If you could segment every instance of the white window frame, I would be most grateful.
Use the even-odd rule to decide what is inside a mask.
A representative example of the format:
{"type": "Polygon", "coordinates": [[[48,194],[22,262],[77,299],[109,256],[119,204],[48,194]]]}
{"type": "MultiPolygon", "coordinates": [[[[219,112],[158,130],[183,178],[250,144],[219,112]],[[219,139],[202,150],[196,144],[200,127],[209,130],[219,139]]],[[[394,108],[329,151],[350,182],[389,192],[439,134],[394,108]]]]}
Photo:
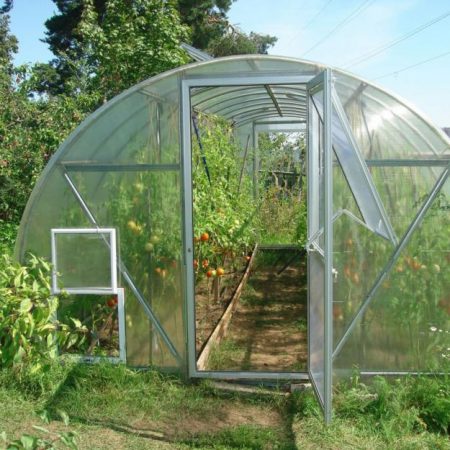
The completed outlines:
{"type": "Polygon", "coordinates": [[[62,291],[70,294],[118,294],[117,277],[117,261],[116,238],[116,230],[113,228],[56,228],[51,230],[51,247],[52,269],[52,294],[60,294],[62,291]],[[102,287],[76,287],[78,288],[65,287],[61,290],[58,286],[58,267],[56,243],[56,236],[60,234],[110,234],[109,243],[105,240],[105,245],[109,246],[110,252],[111,286],[102,287]]]}

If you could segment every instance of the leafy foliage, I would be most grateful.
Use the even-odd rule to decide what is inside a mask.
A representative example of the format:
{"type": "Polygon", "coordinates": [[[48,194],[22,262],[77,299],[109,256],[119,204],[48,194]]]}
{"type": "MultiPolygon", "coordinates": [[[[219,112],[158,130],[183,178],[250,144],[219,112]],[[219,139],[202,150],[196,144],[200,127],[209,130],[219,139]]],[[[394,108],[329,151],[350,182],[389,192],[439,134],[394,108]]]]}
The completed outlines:
{"type": "Polygon", "coordinates": [[[349,382],[343,382],[338,385],[334,393],[334,413],[332,425],[323,428],[322,413],[313,392],[308,391],[294,395],[292,407],[295,417],[293,428],[298,437],[297,444],[299,448],[305,443],[315,442],[316,448],[381,448],[385,446],[396,449],[415,448],[447,448],[450,429],[450,396],[448,375],[405,377],[391,380],[379,376],[363,382],[356,373],[349,382]]]}
{"type": "MultiPolygon", "coordinates": [[[[193,177],[194,233],[197,243],[195,255],[200,260],[207,259],[210,265],[215,267],[224,265],[255,242],[255,229],[252,222],[253,200],[251,184],[248,178],[244,177],[241,186],[239,184],[241,167],[240,148],[234,141],[231,126],[224,120],[214,116],[199,115],[199,132],[202,151],[197,140],[193,142],[193,177]],[[201,241],[201,234],[207,232],[209,237],[207,241],[201,241]],[[210,174],[208,179],[206,171],[210,174]]],[[[202,272],[200,266],[198,272],[202,272]]]]}
{"type": "Polygon", "coordinates": [[[244,54],[256,54],[254,53],[264,54],[268,54],[268,49],[276,43],[277,39],[276,37],[268,35],[263,35],[258,33],[252,32],[248,35],[238,28],[229,26],[227,31],[221,36],[210,43],[207,49],[208,52],[216,57],[244,54]]]}
{"type": "MultiPolygon", "coordinates": [[[[56,450],[62,448],[67,448],[73,450],[77,450],[78,446],[76,440],[77,434],[72,431],[66,431],[52,432],[46,428],[41,426],[33,425],[33,428],[41,435],[27,433],[23,433],[18,439],[12,440],[8,439],[6,432],[0,433],[0,439],[4,440],[4,450],[56,450]]],[[[64,411],[60,410],[59,415],[65,426],[69,426],[69,415],[64,411]]],[[[47,409],[40,414],[40,418],[43,420],[44,424],[49,424],[50,420],[47,409]]]]}
{"type": "Polygon", "coordinates": [[[48,369],[51,361],[55,359],[58,353],[58,347],[62,349],[70,348],[82,339],[85,330],[78,321],[74,320],[72,326],[59,324],[56,318],[58,303],[57,298],[50,295],[49,275],[50,267],[46,262],[33,256],[29,257],[27,266],[22,266],[14,262],[7,256],[3,256],[0,267],[0,329],[0,368],[10,368],[20,377],[38,374],[48,369]]]}
{"type": "Polygon", "coordinates": [[[179,46],[180,41],[187,40],[187,28],[181,24],[177,13],[171,2],[163,2],[159,0],[135,0],[131,2],[125,2],[121,0],[109,0],[106,4],[104,12],[100,22],[93,1],[84,1],[84,9],[77,30],[77,34],[81,41],[80,46],[83,50],[83,56],[86,60],[87,75],[92,84],[92,89],[97,90],[107,99],[142,80],[183,64],[187,62],[187,58],[183,50],[179,46]]]}
{"type": "Polygon", "coordinates": [[[17,222],[21,215],[35,183],[45,165],[61,143],[92,107],[97,102],[95,97],[81,95],[77,97],[63,96],[46,100],[29,101],[25,85],[19,90],[5,89],[0,95],[2,106],[0,113],[0,219],[17,222]]]}
{"type": "Polygon", "coordinates": [[[260,206],[258,214],[259,227],[261,231],[260,242],[280,244],[282,243],[291,244],[295,243],[302,247],[306,244],[307,226],[306,184],[305,179],[306,166],[305,161],[306,152],[305,137],[304,133],[272,133],[272,134],[259,134],[259,146],[258,151],[260,163],[259,180],[259,188],[260,206]]]}
{"type": "Polygon", "coordinates": [[[54,0],[59,12],[46,21],[47,35],[45,40],[56,57],[49,63],[36,66],[35,71],[39,76],[38,91],[54,94],[68,93],[74,81],[90,82],[89,72],[100,76],[99,85],[107,89],[106,98],[110,95],[111,87],[115,93],[143,79],[187,61],[178,46],[181,41],[188,42],[197,48],[208,51],[214,56],[250,53],[265,53],[276,41],[275,37],[252,32],[248,35],[229,23],[227,14],[234,0],[175,0],[171,1],[149,0],[89,0],[54,0]]]}

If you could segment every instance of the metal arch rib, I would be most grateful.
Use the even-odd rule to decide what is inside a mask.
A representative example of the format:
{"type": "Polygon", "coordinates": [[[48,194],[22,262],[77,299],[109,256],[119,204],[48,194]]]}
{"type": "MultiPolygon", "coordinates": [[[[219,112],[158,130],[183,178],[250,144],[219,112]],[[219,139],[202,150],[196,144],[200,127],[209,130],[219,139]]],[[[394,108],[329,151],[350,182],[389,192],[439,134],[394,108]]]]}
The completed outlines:
{"type": "Polygon", "coordinates": [[[283,117],[283,114],[279,104],[272,90],[270,85],[266,84],[264,86],[276,109],[277,110],[280,117],[283,117]]]}
{"type": "MultiPolygon", "coordinates": [[[[182,364],[184,362],[154,313],[152,309],[145,300],[143,295],[133,281],[129,272],[119,256],[117,256],[119,270],[141,305],[146,315],[162,338],[169,350],[178,362],[182,364]]],[[[64,176],[73,194],[91,223],[97,228],[100,227],[95,217],[89,208],[68,174],[64,171],[64,176]]]]}

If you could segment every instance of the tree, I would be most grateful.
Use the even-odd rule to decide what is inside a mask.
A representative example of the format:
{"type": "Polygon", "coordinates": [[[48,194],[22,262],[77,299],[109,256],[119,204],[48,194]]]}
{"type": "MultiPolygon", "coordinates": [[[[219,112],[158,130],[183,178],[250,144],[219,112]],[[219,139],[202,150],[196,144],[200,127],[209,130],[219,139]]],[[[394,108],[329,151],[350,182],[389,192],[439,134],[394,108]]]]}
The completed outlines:
{"type": "Polygon", "coordinates": [[[11,87],[11,78],[13,71],[13,56],[18,50],[18,42],[15,36],[11,35],[9,31],[9,17],[6,13],[8,10],[5,5],[0,11],[0,73],[1,79],[0,81],[2,89],[11,87]]]}
{"type": "Polygon", "coordinates": [[[165,0],[54,0],[60,13],[46,21],[47,33],[46,41],[56,57],[49,65],[40,65],[36,70],[35,88],[40,92],[55,94],[83,89],[88,85],[92,89],[100,89],[105,99],[144,79],[187,62],[187,56],[179,47],[180,41],[189,41],[188,28],[181,24],[174,2],[165,0]]]}
{"type": "Polygon", "coordinates": [[[178,0],[177,4],[182,22],[190,27],[191,31],[191,44],[198,49],[205,50],[209,48],[213,41],[217,41],[227,32],[228,26],[228,22],[227,13],[235,0],[178,0]]]}
{"type": "MultiPolygon", "coordinates": [[[[126,36],[112,32],[111,26],[112,22],[128,33],[126,20],[134,22],[145,22],[146,18],[153,20],[151,8],[161,9],[166,7],[167,15],[173,21],[172,37],[168,37],[171,44],[177,27],[185,25],[190,29],[190,36],[183,32],[177,34],[178,44],[182,40],[210,53],[214,56],[249,53],[267,53],[268,48],[275,43],[276,38],[252,32],[248,35],[230,25],[227,14],[234,0],[181,0],[145,2],[141,0],[123,0],[119,2],[112,0],[53,0],[58,8],[58,13],[46,21],[47,32],[45,40],[56,57],[47,67],[40,65],[39,70],[41,76],[36,83],[37,91],[57,94],[70,91],[72,87],[67,84],[68,80],[80,77],[85,67],[85,54],[90,42],[94,36],[98,37],[102,33],[110,38],[110,51],[118,38],[122,42],[126,36]],[[86,4],[90,8],[89,19],[91,30],[80,34],[81,23],[86,20],[86,4]],[[118,11],[118,7],[122,8],[120,19],[111,14],[112,10],[118,11]],[[179,19],[175,13],[175,9],[179,14],[179,19]]],[[[134,37],[139,37],[140,52],[151,56],[154,46],[154,33],[145,34],[138,31],[139,26],[134,28],[134,37]],[[143,46],[147,46],[150,51],[144,52],[143,46]]],[[[130,61],[135,61],[132,52],[128,52],[127,71],[131,66],[130,61]]],[[[154,66],[162,70],[166,65],[155,62],[154,66]]],[[[143,78],[153,75],[155,71],[149,70],[143,78]]],[[[127,45],[132,42],[133,36],[128,36],[127,45]]],[[[178,64],[182,63],[178,57],[178,64]]],[[[153,54],[154,59],[158,54],[153,54]]],[[[97,42],[97,48],[101,47],[97,42]]]]}
{"type": "Polygon", "coordinates": [[[263,35],[252,32],[248,35],[247,35],[237,28],[229,26],[229,31],[219,38],[212,41],[207,50],[210,54],[218,57],[223,56],[243,54],[267,54],[269,47],[273,46],[277,40],[277,38],[269,35],[263,35]]]}
{"type": "Polygon", "coordinates": [[[100,22],[93,0],[85,0],[85,5],[80,22],[76,30],[80,40],[80,47],[83,51],[82,59],[92,88],[97,90],[107,99],[142,80],[188,62],[187,56],[179,45],[181,41],[188,39],[188,28],[180,23],[176,9],[166,0],[135,0],[131,1],[109,0],[100,22]]]}
{"type": "Polygon", "coordinates": [[[28,87],[29,80],[32,76],[26,67],[15,68],[12,59],[17,49],[17,39],[9,31],[9,16],[1,11],[0,16],[0,176],[0,221],[17,222],[20,218],[35,181],[46,163],[52,154],[67,135],[93,107],[95,100],[85,95],[73,96],[61,96],[53,98],[44,98],[30,99],[28,87]]]}

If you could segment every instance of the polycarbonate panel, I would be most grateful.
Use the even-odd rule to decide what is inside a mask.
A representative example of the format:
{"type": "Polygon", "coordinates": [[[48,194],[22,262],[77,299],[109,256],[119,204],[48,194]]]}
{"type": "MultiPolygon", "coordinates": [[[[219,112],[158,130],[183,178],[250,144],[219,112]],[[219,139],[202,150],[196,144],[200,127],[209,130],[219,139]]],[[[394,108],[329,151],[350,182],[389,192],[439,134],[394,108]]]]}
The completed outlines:
{"type": "Polygon", "coordinates": [[[347,180],[337,159],[335,158],[333,162],[333,195],[334,217],[344,214],[349,214],[355,217],[363,222],[363,218],[356,202],[354,195],[349,186],[347,180]]]}
{"type": "Polygon", "coordinates": [[[350,134],[351,130],[347,129],[342,121],[346,121],[346,117],[340,117],[337,110],[342,106],[335,104],[332,108],[332,132],[333,148],[354,196],[364,220],[368,227],[381,236],[390,240],[396,240],[388,218],[386,216],[378,194],[375,188],[367,167],[358,150],[354,145],[353,138],[350,134]]]}
{"type": "Polygon", "coordinates": [[[428,123],[414,110],[391,95],[374,86],[335,70],[334,74],[336,78],[335,88],[344,107],[359,147],[366,158],[373,159],[435,157],[449,148],[448,138],[444,136],[443,132],[433,127],[428,123]]]}
{"type": "Polygon", "coordinates": [[[404,234],[412,220],[444,169],[443,167],[403,167],[399,166],[385,167],[376,167],[372,166],[370,169],[375,185],[397,236],[399,239],[404,234]]]}
{"type": "Polygon", "coordinates": [[[392,244],[374,233],[353,218],[346,214],[341,214],[334,223],[334,244],[333,265],[335,272],[333,287],[333,334],[334,348],[338,343],[372,287],[379,274],[386,264],[394,249],[392,244]]]}
{"type": "Polygon", "coordinates": [[[55,269],[57,272],[57,289],[83,288],[87,289],[90,288],[111,289],[113,281],[111,278],[111,233],[57,233],[55,236],[55,253],[57,263],[55,269]]]}
{"type": "Polygon", "coordinates": [[[273,72],[274,74],[293,73],[314,76],[321,72],[326,67],[320,64],[291,58],[281,57],[274,58],[262,55],[241,55],[225,58],[221,58],[202,63],[192,65],[189,71],[189,75],[208,76],[215,76],[219,74],[232,75],[236,75],[240,73],[254,73],[263,72],[268,73],[273,72]]]}
{"type": "Polygon", "coordinates": [[[332,217],[332,211],[326,209],[333,200],[329,187],[329,180],[325,176],[332,176],[332,167],[327,166],[332,163],[331,120],[331,98],[327,98],[331,93],[331,71],[326,71],[308,84],[308,115],[309,119],[308,130],[308,217],[308,226],[316,226],[317,230],[309,228],[307,248],[308,254],[308,347],[309,351],[308,370],[312,383],[320,401],[326,422],[331,421],[331,359],[332,343],[330,338],[332,331],[331,313],[332,291],[331,281],[332,261],[332,249],[329,245],[332,238],[329,234],[332,217]],[[322,120],[320,120],[320,111],[322,111],[322,120]]]}
{"type": "Polygon", "coordinates": [[[70,153],[66,152],[62,159],[66,162],[77,161],[103,163],[175,163],[179,161],[179,149],[176,136],[173,132],[173,127],[178,125],[178,105],[167,102],[158,102],[140,92],[136,92],[126,97],[123,101],[114,103],[109,109],[100,113],[95,126],[84,129],[79,135],[71,147],[70,153]],[[163,152],[159,151],[161,147],[165,148],[163,152]]]}
{"type": "Polygon", "coordinates": [[[358,325],[334,362],[337,372],[349,373],[356,366],[363,371],[445,371],[449,365],[450,331],[450,236],[448,232],[450,225],[448,193],[450,189],[448,180],[443,192],[448,195],[439,195],[397,262],[377,293],[361,321],[358,325]]]}
{"type": "MultiPolygon", "coordinates": [[[[180,177],[179,171],[120,172],[79,172],[72,175],[75,186],[86,202],[90,211],[100,225],[116,228],[118,237],[118,253],[134,284],[153,311],[179,353],[184,354],[184,339],[182,317],[182,303],[183,299],[180,256],[182,243],[181,234],[180,177]]],[[[150,337],[152,343],[149,350],[152,364],[156,364],[152,357],[158,353],[158,359],[162,364],[170,357],[164,353],[167,349],[161,345],[160,340],[151,329],[137,336],[140,342],[143,336],[150,337]]],[[[127,312],[127,323],[139,321],[144,312],[140,309],[132,306],[127,312]]],[[[132,340],[136,333],[128,334],[128,340],[132,340]]],[[[144,325],[139,324],[141,332],[144,325]]]]}
{"type": "Polygon", "coordinates": [[[316,392],[318,395],[323,407],[324,403],[325,382],[324,378],[325,368],[325,351],[324,347],[325,337],[325,320],[324,297],[325,274],[323,257],[317,252],[308,251],[308,287],[309,291],[308,304],[308,348],[309,352],[308,357],[308,365],[309,371],[314,383],[316,392]]]}
{"type": "Polygon", "coordinates": [[[92,225],[81,209],[67,182],[59,170],[52,170],[43,181],[43,185],[38,192],[35,188],[29,202],[32,207],[28,209],[24,215],[17,242],[16,249],[19,257],[23,257],[27,251],[28,252],[51,259],[51,228],[90,228],[92,225]]]}
{"type": "MultiPolygon", "coordinates": [[[[371,178],[370,173],[358,149],[354,146],[353,138],[350,134],[351,130],[346,128],[345,124],[341,121],[347,121],[345,116],[340,117],[339,113],[341,106],[334,102],[339,102],[338,98],[333,99],[332,114],[332,139],[334,152],[337,157],[366,224],[371,229],[382,237],[391,240],[395,239],[392,228],[388,219],[385,215],[384,210],[371,178]]],[[[313,94],[314,105],[323,121],[323,103],[320,93],[313,94]]]]}

